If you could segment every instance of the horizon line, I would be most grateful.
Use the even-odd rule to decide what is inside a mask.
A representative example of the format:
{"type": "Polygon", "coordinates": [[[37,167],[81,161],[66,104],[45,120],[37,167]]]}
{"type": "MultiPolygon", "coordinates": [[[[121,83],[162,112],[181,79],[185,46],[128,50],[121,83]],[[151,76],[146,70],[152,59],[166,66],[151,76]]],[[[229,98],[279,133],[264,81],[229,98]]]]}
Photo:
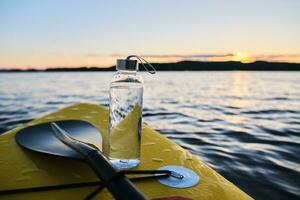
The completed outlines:
{"type": "MultiPolygon", "coordinates": [[[[246,62],[228,60],[226,61],[206,61],[188,60],[180,60],[182,61],[172,62],[151,62],[151,64],[163,65],[164,64],[176,64],[184,62],[188,62],[205,63],[230,63],[230,62],[234,63],[238,63],[243,65],[247,65],[257,63],[263,62],[261,63],[278,64],[283,64],[300,65],[300,62],[288,62],[272,61],[260,60],[256,60],[252,62],[246,62]]],[[[78,69],[82,68],[89,69],[94,68],[103,69],[107,69],[114,68],[116,65],[107,66],[103,67],[98,66],[80,65],[77,66],[55,66],[51,67],[35,68],[10,68],[0,67],[0,70],[3,71],[45,71],[53,69],[78,69]]]]}

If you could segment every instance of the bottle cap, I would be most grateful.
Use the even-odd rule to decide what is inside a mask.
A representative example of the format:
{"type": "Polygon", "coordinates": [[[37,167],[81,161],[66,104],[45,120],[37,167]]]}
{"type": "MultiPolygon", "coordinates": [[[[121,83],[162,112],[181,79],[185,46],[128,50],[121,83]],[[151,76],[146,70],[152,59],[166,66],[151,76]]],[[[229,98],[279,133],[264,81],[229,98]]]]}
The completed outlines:
{"type": "Polygon", "coordinates": [[[137,60],[123,59],[117,59],[116,69],[119,70],[137,71],[138,67],[137,66],[137,60]]]}

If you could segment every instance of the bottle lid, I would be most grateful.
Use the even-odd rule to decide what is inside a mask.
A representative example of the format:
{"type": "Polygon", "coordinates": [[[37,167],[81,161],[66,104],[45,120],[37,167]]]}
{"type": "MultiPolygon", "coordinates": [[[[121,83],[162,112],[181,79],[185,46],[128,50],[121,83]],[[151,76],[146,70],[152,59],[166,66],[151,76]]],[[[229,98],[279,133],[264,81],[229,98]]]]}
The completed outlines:
{"type": "Polygon", "coordinates": [[[123,59],[117,59],[116,69],[119,70],[135,71],[137,71],[138,67],[137,66],[137,60],[123,59]]]}

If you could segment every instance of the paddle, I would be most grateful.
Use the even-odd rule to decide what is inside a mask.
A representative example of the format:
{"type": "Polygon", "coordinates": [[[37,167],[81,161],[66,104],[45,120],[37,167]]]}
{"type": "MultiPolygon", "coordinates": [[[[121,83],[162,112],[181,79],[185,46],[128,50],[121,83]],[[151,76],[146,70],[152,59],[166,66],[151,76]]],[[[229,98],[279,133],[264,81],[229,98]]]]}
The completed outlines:
{"type": "Polygon", "coordinates": [[[70,136],[67,132],[62,129],[55,123],[51,123],[51,126],[56,137],[62,142],[76,151],[83,156],[97,175],[104,183],[113,196],[118,200],[134,200],[132,199],[141,200],[145,200],[146,198],[129,180],[127,177],[119,173],[102,154],[96,147],[90,144],[81,142],[70,136]]]}
{"type": "Polygon", "coordinates": [[[94,134],[100,135],[97,129],[90,124],[82,121],[62,121],[55,123],[48,123],[30,127],[26,130],[18,132],[16,139],[19,144],[28,149],[44,153],[60,156],[72,158],[82,159],[86,161],[105,185],[114,197],[116,200],[131,200],[135,199],[140,200],[145,200],[146,198],[129,180],[125,175],[121,173],[112,166],[105,156],[104,157],[99,149],[99,145],[94,145],[93,139],[99,137],[94,134]],[[88,138],[89,139],[84,138],[83,135],[88,138]]]}

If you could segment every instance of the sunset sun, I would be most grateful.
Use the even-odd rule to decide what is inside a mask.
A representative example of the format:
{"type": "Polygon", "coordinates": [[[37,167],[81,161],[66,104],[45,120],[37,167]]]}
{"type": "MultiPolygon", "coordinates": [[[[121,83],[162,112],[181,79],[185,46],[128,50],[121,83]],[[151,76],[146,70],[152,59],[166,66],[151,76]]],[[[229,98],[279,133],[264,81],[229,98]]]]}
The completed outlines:
{"type": "Polygon", "coordinates": [[[250,63],[255,62],[255,58],[250,54],[245,52],[238,52],[234,54],[231,59],[233,61],[238,61],[242,63],[250,63]]]}

